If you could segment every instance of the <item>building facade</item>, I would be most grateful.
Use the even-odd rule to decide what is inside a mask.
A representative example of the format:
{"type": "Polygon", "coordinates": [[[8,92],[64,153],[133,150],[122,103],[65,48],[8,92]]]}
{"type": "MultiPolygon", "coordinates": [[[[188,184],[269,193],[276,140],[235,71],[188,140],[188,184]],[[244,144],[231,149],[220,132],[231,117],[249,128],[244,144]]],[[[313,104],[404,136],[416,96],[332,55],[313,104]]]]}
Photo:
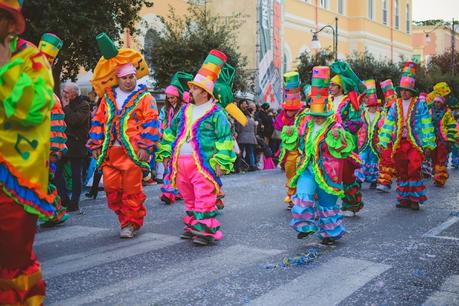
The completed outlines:
{"type": "MultiPolygon", "coordinates": [[[[411,37],[411,28],[412,0],[285,0],[284,39],[285,69],[290,70],[296,68],[298,56],[305,50],[311,51],[312,31],[316,31],[327,25],[335,26],[335,17],[338,17],[338,58],[343,58],[354,51],[362,52],[366,49],[377,58],[386,59],[397,62],[400,57],[411,58],[412,54],[411,37]]],[[[333,34],[331,30],[326,29],[317,34],[322,48],[328,48],[333,49],[333,34]]]]}

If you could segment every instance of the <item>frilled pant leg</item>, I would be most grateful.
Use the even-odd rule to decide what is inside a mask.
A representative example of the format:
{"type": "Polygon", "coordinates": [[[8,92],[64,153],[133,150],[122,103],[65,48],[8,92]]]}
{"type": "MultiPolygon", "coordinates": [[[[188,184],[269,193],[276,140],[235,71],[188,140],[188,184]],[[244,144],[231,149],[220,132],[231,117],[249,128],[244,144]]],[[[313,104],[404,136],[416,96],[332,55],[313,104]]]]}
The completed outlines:
{"type": "Polygon", "coordinates": [[[292,198],[294,205],[291,211],[292,215],[291,226],[298,232],[318,232],[320,239],[329,238],[339,239],[344,235],[345,231],[344,227],[341,223],[342,217],[339,206],[337,203],[338,197],[327,193],[318,186],[311,171],[308,169],[299,177],[297,184],[297,192],[292,198]],[[315,221],[315,212],[316,208],[318,212],[319,221],[315,221]],[[315,201],[315,194],[317,194],[317,201],[315,201]]]}
{"type": "Polygon", "coordinates": [[[213,183],[206,178],[199,172],[194,159],[191,155],[180,155],[178,161],[176,184],[184,199],[186,215],[183,220],[185,224],[185,231],[190,232],[194,235],[209,239],[220,240],[223,236],[220,230],[220,224],[216,217],[219,211],[216,206],[217,196],[213,183]]]}
{"type": "Polygon", "coordinates": [[[381,152],[381,154],[379,162],[379,171],[378,184],[384,185],[385,186],[389,186],[391,185],[395,170],[394,169],[394,162],[392,156],[392,144],[385,149],[381,152]]]}
{"type": "Polygon", "coordinates": [[[424,156],[406,140],[402,140],[399,147],[394,155],[395,166],[397,170],[397,198],[400,202],[407,201],[421,203],[427,200],[425,186],[422,179],[421,169],[424,156]]]}
{"type": "Polygon", "coordinates": [[[287,180],[286,186],[287,188],[287,194],[290,199],[296,192],[296,188],[293,188],[289,187],[292,179],[296,174],[297,166],[297,160],[299,155],[298,151],[289,151],[286,153],[285,162],[285,172],[287,180]]]}
{"type": "Polygon", "coordinates": [[[351,158],[346,158],[343,163],[343,182],[344,192],[345,196],[342,201],[342,209],[354,212],[358,212],[362,209],[364,205],[362,199],[361,187],[354,173],[357,168],[355,164],[351,158]]]}
{"type": "Polygon", "coordinates": [[[143,226],[144,218],[146,214],[146,210],[144,204],[146,197],[143,192],[142,183],[142,170],[131,160],[122,147],[113,147],[109,149],[103,168],[104,188],[107,194],[108,207],[113,210],[118,216],[121,228],[123,228],[131,224],[137,229],[143,226]]]}
{"type": "Polygon", "coordinates": [[[448,149],[446,145],[442,141],[437,141],[437,147],[433,150],[431,155],[433,167],[434,175],[434,180],[438,185],[443,186],[446,182],[449,176],[447,169],[448,149]]]}
{"type": "Polygon", "coordinates": [[[22,207],[15,203],[2,192],[0,192],[0,289],[0,305],[42,305],[45,297],[45,283],[42,277],[39,263],[33,251],[32,247],[35,235],[37,217],[33,215],[26,213],[22,207]]]}

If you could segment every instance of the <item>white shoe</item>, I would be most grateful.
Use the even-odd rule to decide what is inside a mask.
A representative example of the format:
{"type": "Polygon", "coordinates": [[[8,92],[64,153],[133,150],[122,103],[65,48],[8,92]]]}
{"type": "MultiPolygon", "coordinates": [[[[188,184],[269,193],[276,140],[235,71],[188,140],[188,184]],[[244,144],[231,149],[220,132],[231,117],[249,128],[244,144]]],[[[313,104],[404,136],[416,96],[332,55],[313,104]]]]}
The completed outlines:
{"type": "Polygon", "coordinates": [[[378,191],[387,193],[390,192],[390,187],[385,185],[379,184],[378,184],[376,188],[378,191]]]}
{"type": "Polygon", "coordinates": [[[133,238],[136,234],[137,231],[135,229],[132,224],[129,224],[129,225],[125,227],[120,230],[120,238],[133,238]]]}

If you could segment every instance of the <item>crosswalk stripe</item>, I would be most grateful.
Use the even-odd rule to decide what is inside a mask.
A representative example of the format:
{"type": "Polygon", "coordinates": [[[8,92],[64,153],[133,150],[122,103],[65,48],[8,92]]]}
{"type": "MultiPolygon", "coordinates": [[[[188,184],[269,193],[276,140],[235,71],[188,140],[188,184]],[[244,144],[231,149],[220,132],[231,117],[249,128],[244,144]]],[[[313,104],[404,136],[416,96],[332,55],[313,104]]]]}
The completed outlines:
{"type": "Polygon", "coordinates": [[[273,249],[261,249],[240,245],[234,245],[227,248],[221,249],[211,255],[205,255],[198,259],[191,261],[181,262],[169,268],[160,270],[132,279],[124,280],[109,286],[100,288],[88,293],[76,296],[63,301],[57,301],[51,305],[59,305],[63,306],[68,305],[98,304],[98,301],[103,301],[103,305],[110,305],[119,304],[120,301],[127,305],[134,305],[145,304],[152,305],[167,298],[183,294],[184,286],[191,285],[195,288],[200,286],[208,282],[211,282],[247,267],[271,256],[280,254],[284,251],[273,249]]]}
{"type": "Polygon", "coordinates": [[[134,239],[125,240],[105,246],[94,248],[88,251],[59,257],[46,261],[42,262],[42,268],[45,278],[49,278],[90,268],[99,265],[105,264],[148,252],[160,249],[182,242],[178,237],[153,233],[145,233],[134,239]]]}
{"type": "Polygon", "coordinates": [[[104,232],[106,232],[110,229],[104,228],[93,227],[85,226],[66,226],[55,228],[41,232],[37,233],[35,241],[34,246],[39,246],[45,244],[58,242],[62,242],[71,240],[91,236],[104,232]]]}
{"type": "Polygon", "coordinates": [[[442,285],[439,291],[435,291],[423,304],[423,306],[427,306],[450,305],[459,305],[459,275],[453,275],[448,277],[442,285]]]}
{"type": "Polygon", "coordinates": [[[336,257],[316,268],[309,270],[299,277],[263,295],[249,303],[249,305],[260,305],[264,306],[273,305],[305,305],[305,304],[318,306],[323,305],[336,305],[375,277],[381,274],[391,267],[388,265],[357,259],[341,257],[336,257]]]}

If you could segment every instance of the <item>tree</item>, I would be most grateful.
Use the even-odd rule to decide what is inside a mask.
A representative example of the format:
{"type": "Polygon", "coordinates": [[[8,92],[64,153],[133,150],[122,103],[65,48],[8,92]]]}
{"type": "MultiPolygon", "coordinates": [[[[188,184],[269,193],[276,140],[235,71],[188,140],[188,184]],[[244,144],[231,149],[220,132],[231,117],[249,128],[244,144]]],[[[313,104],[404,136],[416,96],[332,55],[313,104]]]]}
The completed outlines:
{"type": "Polygon", "coordinates": [[[239,52],[236,41],[239,29],[244,21],[244,16],[238,13],[223,17],[218,15],[213,15],[207,8],[188,2],[188,9],[186,15],[182,16],[177,16],[173,7],[170,7],[168,18],[161,18],[165,28],[156,38],[153,48],[149,50],[144,50],[145,54],[150,58],[153,66],[154,73],[154,77],[157,82],[156,86],[162,88],[168,85],[173,74],[178,71],[183,71],[191,73],[197,72],[205,58],[211,49],[218,49],[227,55],[229,64],[236,68],[237,71],[233,89],[244,91],[247,89],[248,82],[248,74],[245,70],[247,63],[247,58],[239,52]]]}
{"type": "Polygon", "coordinates": [[[100,32],[106,32],[115,42],[119,42],[125,29],[129,30],[132,34],[136,33],[135,26],[140,19],[139,12],[143,6],[151,7],[154,3],[149,0],[71,0],[30,0],[24,2],[23,11],[27,21],[27,27],[23,37],[37,44],[42,34],[46,32],[54,33],[65,42],[53,70],[57,92],[60,85],[60,80],[75,79],[82,67],[88,71],[93,69],[100,57],[95,38],[100,32]]]}
{"type": "Polygon", "coordinates": [[[299,63],[297,67],[298,72],[300,76],[301,83],[301,89],[305,85],[311,83],[312,71],[313,67],[318,66],[328,66],[333,62],[334,58],[334,53],[329,49],[325,49],[319,51],[314,55],[306,51],[300,54],[299,59],[298,57],[299,63]]]}

